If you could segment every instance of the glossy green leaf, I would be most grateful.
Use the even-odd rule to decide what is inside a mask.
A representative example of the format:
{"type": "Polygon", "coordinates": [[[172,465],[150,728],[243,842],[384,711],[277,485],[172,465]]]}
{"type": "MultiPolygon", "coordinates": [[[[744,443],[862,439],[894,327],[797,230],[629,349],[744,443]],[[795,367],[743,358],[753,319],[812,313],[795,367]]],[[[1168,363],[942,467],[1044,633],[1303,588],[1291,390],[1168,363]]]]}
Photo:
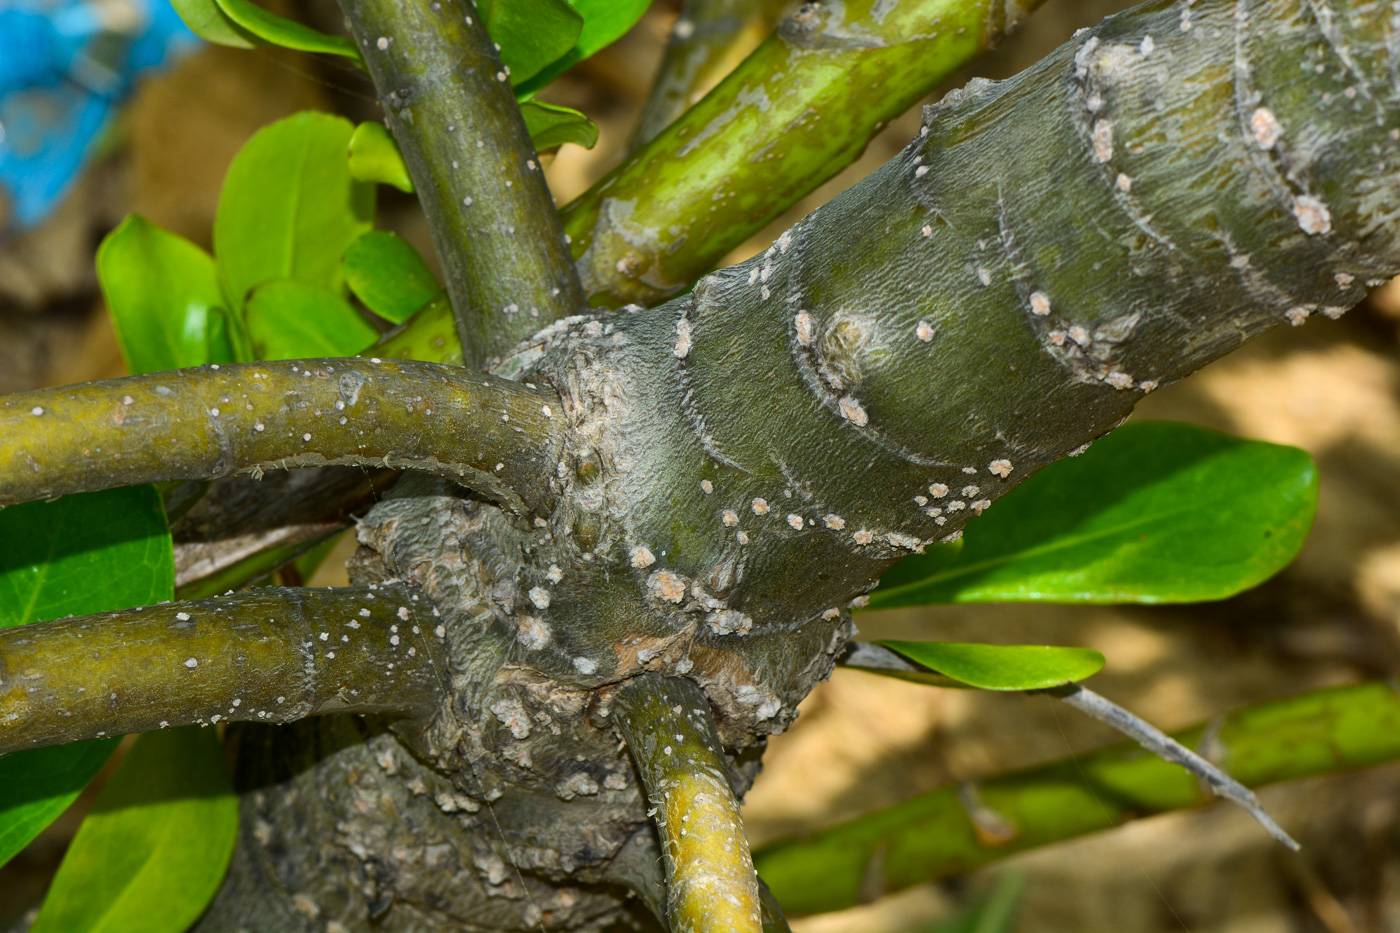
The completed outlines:
{"type": "Polygon", "coordinates": [[[359,181],[390,185],[406,193],[414,193],[415,189],[397,142],[384,124],[372,120],[356,126],[349,143],[349,169],[352,177],[359,181]]]}
{"type": "Polygon", "coordinates": [[[120,764],[76,834],[54,879],[30,933],[182,933],[198,918],[218,890],[232,855],[238,827],[238,802],[225,769],[222,745],[215,730],[190,727],[142,734],[120,764]]]}
{"type": "Polygon", "coordinates": [[[573,143],[590,149],[597,143],[599,128],[582,113],[567,107],[531,100],[521,103],[521,110],[529,133],[537,151],[543,152],[567,143],[573,143]]]}
{"type": "MultiPolygon", "coordinates": [[[[1105,663],[1103,654],[1088,648],[1026,645],[1001,645],[923,641],[879,641],[881,645],[945,677],[978,689],[1012,691],[1039,690],[1080,681],[1100,671],[1105,663]]],[[[920,673],[868,668],[862,670],[945,686],[941,678],[926,678],[920,673]]]]}
{"type": "Polygon", "coordinates": [[[220,8],[215,0],[171,0],[173,7],[184,22],[195,34],[212,43],[225,46],[248,49],[257,47],[265,43],[233,22],[220,8]]]}
{"type": "Polygon", "coordinates": [[[353,128],[349,120],[306,110],[265,127],[250,139],[233,161],[224,182],[214,226],[214,247],[224,293],[232,306],[241,311],[251,289],[274,279],[297,278],[341,293],[344,287],[340,260],[346,248],[371,227],[374,208],[374,186],[352,178],[346,156],[353,128]]]}
{"type": "Polygon", "coordinates": [[[364,64],[360,53],[352,40],[342,37],[327,35],[295,21],[270,12],[248,0],[215,0],[220,11],[237,26],[267,43],[300,51],[335,55],[350,59],[363,68],[364,64]]]}
{"type": "MultiPolygon", "coordinates": [[[[64,497],[52,502],[27,503],[0,510],[0,627],[135,606],[170,599],[173,593],[173,551],[161,501],[153,487],[141,486],[64,497]]],[[[112,739],[15,753],[0,758],[0,865],[9,860],[39,832],[61,814],[100,769],[116,745],[112,739]]]]}
{"type": "Polygon", "coordinates": [[[871,608],[950,602],[1016,601],[1169,603],[1222,599],[1262,582],[1291,562],[1305,539],[1317,507],[1317,469],[1309,454],[1296,448],[1236,438],[1199,427],[1167,422],[1130,423],[1096,442],[1085,454],[1055,463],[1030,478],[966,527],[962,551],[950,562],[942,551],[905,559],[871,596],[871,608]]]}
{"type": "Polygon", "coordinates": [[[265,283],[254,290],[247,303],[246,316],[256,358],[268,360],[352,356],[376,340],[379,334],[348,301],[324,287],[296,279],[284,279],[265,283]]]}
{"type": "Polygon", "coordinates": [[[346,252],[344,259],[345,277],[353,293],[373,312],[394,323],[399,323],[435,297],[442,289],[425,261],[409,243],[395,233],[387,231],[372,231],[360,237],[346,252]]]}
{"type": "Polygon", "coordinates": [[[566,55],[575,47],[584,26],[584,19],[564,0],[483,0],[476,5],[491,37],[499,47],[501,60],[508,68],[512,85],[518,85],[536,75],[546,66],[566,55]]]}
{"type": "Polygon", "coordinates": [[[134,214],[126,218],[99,246],[96,262],[99,279],[129,372],[136,374],[162,371],[214,362],[231,362],[234,358],[227,334],[227,320],[213,258],[194,244],[134,214]]]}
{"type": "Polygon", "coordinates": [[[572,66],[594,54],[618,39],[634,25],[650,5],[651,0],[570,0],[570,4],[583,20],[583,26],[573,47],[564,55],[551,63],[532,78],[519,86],[522,93],[532,93],[542,88],[572,66]]]}

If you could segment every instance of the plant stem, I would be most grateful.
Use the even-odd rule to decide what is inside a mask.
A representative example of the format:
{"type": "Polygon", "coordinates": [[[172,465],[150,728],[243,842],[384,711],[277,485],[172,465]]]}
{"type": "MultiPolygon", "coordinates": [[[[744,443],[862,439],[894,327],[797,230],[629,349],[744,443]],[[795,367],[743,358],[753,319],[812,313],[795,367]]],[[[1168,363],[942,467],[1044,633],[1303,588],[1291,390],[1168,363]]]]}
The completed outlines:
{"type": "Polygon", "coordinates": [[[675,25],[633,137],[631,148],[642,146],[698,101],[745,58],[771,33],[789,4],[782,0],[687,0],[675,25]]]}
{"type": "Polygon", "coordinates": [[[589,299],[613,306],[631,302],[650,304],[685,287],[738,244],[857,157],[873,134],[973,57],[995,44],[1039,0],[902,0],[892,6],[873,0],[860,0],[837,7],[804,6],[700,102],[619,167],[564,209],[564,221],[589,299]]]}
{"type": "MultiPolygon", "coordinates": [[[[974,869],[1018,852],[1116,826],[1147,815],[1203,805],[1216,799],[1208,788],[1177,766],[1144,753],[1135,743],[1122,743],[1099,752],[1016,773],[940,789],[797,840],[781,842],[755,853],[755,863],[790,913],[805,914],[842,909],[861,903],[873,883],[883,893],[974,869]],[[878,858],[881,867],[874,873],[869,866],[878,858]]],[[[1199,748],[1209,728],[1212,756],[1244,783],[1255,786],[1367,766],[1400,758],[1400,695],[1390,683],[1372,683],[1320,690],[1243,709],[1213,723],[1174,734],[1177,742],[1199,748]]]]}
{"type": "Polygon", "coordinates": [[[14,627],[0,631],[0,753],[175,726],[238,720],[282,724],[320,713],[380,713],[410,716],[431,716],[439,700],[446,651],[439,623],[414,587],[396,584],[371,587],[321,589],[269,588],[202,601],[175,603],[14,627]]]}
{"type": "Polygon", "coordinates": [[[586,305],[555,208],[509,81],[484,24],[470,0],[343,0],[342,9],[366,62],[385,111],[386,122],[399,143],[431,230],[446,279],[467,366],[484,369],[523,339],[555,320],[582,311],[586,305]]]}
{"type": "Polygon", "coordinates": [[[661,839],[667,883],[667,914],[672,933],[759,933],[761,928],[759,892],[738,803],[734,795],[706,696],[692,680],[646,674],[629,682],[617,693],[614,717],[618,729],[632,751],[661,839]]]}
{"type": "Polygon", "coordinates": [[[163,480],[211,478],[290,467],[348,465],[413,469],[444,476],[498,499],[519,513],[543,506],[561,441],[560,421],[551,416],[558,396],[495,377],[417,361],[333,359],[214,365],[0,397],[0,505],[91,490],[163,480]]]}

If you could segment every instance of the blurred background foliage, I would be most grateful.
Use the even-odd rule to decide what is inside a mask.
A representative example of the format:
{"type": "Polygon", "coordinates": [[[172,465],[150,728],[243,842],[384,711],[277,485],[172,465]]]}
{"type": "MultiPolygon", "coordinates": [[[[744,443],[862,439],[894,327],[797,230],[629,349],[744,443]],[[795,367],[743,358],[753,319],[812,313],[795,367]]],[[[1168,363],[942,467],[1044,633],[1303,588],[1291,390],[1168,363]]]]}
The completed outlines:
{"type": "MultiPolygon", "coordinates": [[[[1310,689],[1396,674],[1400,651],[1400,288],[1392,283],[1344,319],[1276,330],[1178,386],[1151,395],[1138,417],[1170,418],[1307,449],[1321,465],[1320,507],[1311,536],[1295,564],[1255,590],[1217,604],[1161,607],[970,605],[868,612],[859,618],[863,638],[1084,645],[1108,657],[1092,687],[1168,730],[1206,720],[1225,711],[1310,689]]],[[[1244,813],[1221,806],[1130,823],[1121,829],[1028,853],[969,876],[921,886],[843,912],[793,920],[803,933],[892,933],[942,930],[1104,933],[1389,933],[1400,929],[1400,764],[1269,788],[1260,797],[1304,848],[1294,857],[1260,832],[1244,813]]],[[[131,211],[208,249],[220,184],[235,152],[257,128],[300,109],[323,109],[363,122],[379,115],[369,83],[347,62],[281,50],[199,47],[123,86],[66,191],[41,221],[24,221],[12,199],[0,225],[0,393],[120,375],[124,365],[100,299],[94,267],[95,245],[131,211]]],[[[755,846],[875,810],[936,787],[1079,755],[1118,740],[1114,734],[1046,697],[934,689],[840,670],[808,699],[792,732],[772,741],[764,773],[745,804],[755,846]]],[[[660,0],[629,34],[552,85],[541,98],[584,111],[601,130],[595,149],[566,145],[547,163],[546,175],[559,203],[568,202],[618,162],[635,125],[679,4],[660,0]]],[[[1001,78],[1025,67],[1087,25],[1129,4],[1117,0],[1050,0],[1004,47],[932,95],[979,75],[1001,78]]],[[[0,873],[0,929],[45,886],[95,789],[0,873]]],[[[791,223],[889,158],[918,130],[917,108],[889,126],[858,160],[728,257],[735,262],[761,249],[791,223]]],[[[380,220],[433,261],[426,228],[411,196],[380,188],[380,220]]],[[[282,0],[266,6],[330,33],[342,31],[333,0],[282,0]]],[[[312,582],[343,582],[341,547],[312,582]]]]}

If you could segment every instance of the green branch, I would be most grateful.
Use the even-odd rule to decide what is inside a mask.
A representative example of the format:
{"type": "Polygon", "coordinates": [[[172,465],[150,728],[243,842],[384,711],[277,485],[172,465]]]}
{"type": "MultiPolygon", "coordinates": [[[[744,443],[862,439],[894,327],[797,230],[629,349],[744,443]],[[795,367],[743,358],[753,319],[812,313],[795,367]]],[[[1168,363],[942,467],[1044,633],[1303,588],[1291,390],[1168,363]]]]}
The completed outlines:
{"type": "Polygon", "coordinates": [[[557,396],[506,380],[433,364],[354,359],[334,359],[217,365],[18,394],[0,398],[0,505],[116,486],[177,479],[204,479],[290,467],[349,465],[412,469],[441,475],[496,498],[522,513],[544,504],[560,441],[557,396]]]}
{"type": "Polygon", "coordinates": [[[738,65],[771,33],[789,4],[783,0],[687,0],[673,29],[656,76],[633,136],[632,148],[645,144],[698,101],[738,65]]]}
{"type": "Polygon", "coordinates": [[[317,590],[268,588],[204,601],[175,603],[14,627],[0,631],[0,753],[183,725],[239,721],[287,723],[312,715],[341,712],[430,717],[439,702],[446,655],[443,628],[414,587],[395,585],[317,590]]]}
{"type": "Polygon", "coordinates": [[[650,304],[689,285],[734,247],[857,157],[874,134],[974,56],[995,44],[1038,0],[902,0],[895,5],[861,0],[838,6],[804,6],[702,100],[619,167],[564,209],[564,221],[589,299],[614,306],[630,302],[650,304]]]}
{"type": "Polygon", "coordinates": [[[646,675],[631,681],[617,693],[614,717],[618,729],[631,750],[661,838],[667,885],[667,917],[672,933],[757,933],[761,928],[759,892],[738,803],[731,785],[707,698],[692,680],[646,675]]]}
{"type": "Polygon", "coordinates": [[[343,0],[342,9],[366,62],[422,204],[446,278],[467,365],[482,369],[546,324],[584,309],[585,301],[543,173],[501,61],[471,0],[343,0]]]}
{"type": "MultiPolygon", "coordinates": [[[[884,893],[968,871],[1025,850],[1117,826],[1143,816],[1207,804],[1216,799],[1208,788],[1177,766],[1145,753],[1134,743],[1123,743],[1096,753],[1013,774],[943,788],[798,840],[777,843],[755,853],[755,863],[789,913],[806,914],[842,909],[862,903],[871,889],[884,893]]],[[[1209,725],[1211,756],[1246,785],[1258,786],[1371,765],[1400,758],[1400,696],[1391,684],[1377,682],[1313,692],[1244,709],[1209,725]]],[[[1176,733],[1175,738],[1188,747],[1201,747],[1208,728],[1204,726],[1176,733]]]]}

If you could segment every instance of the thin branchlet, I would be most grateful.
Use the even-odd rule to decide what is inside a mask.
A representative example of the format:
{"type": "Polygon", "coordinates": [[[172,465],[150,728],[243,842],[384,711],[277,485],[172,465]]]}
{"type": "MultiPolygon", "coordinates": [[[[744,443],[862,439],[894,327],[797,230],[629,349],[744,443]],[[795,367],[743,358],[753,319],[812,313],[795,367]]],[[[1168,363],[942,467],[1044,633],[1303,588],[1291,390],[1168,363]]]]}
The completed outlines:
{"type": "Polygon", "coordinates": [[[444,270],[467,365],[482,368],[539,329],[584,308],[583,295],[543,173],[512,91],[508,74],[471,0],[344,0],[341,6],[371,74],[389,126],[402,149],[444,270]]]}
{"type": "Polygon", "coordinates": [[[495,498],[516,512],[530,512],[544,505],[560,442],[557,395],[518,383],[457,368],[411,361],[329,359],[214,365],[0,397],[0,505],[110,487],[166,480],[203,479],[292,467],[347,465],[411,469],[441,475],[495,498]]]}
{"type": "Polygon", "coordinates": [[[432,609],[412,585],[322,589],[271,588],[206,600],[175,603],[13,627],[0,632],[0,754],[82,740],[185,725],[240,721],[286,723],[322,713],[370,713],[429,718],[440,704],[447,633],[432,609]]]}
{"type": "Polygon", "coordinates": [[[759,933],[762,927],[759,892],[737,799],[733,792],[708,702],[697,684],[686,679],[648,675],[632,680],[617,693],[614,716],[618,730],[631,749],[662,842],[667,886],[667,918],[673,933],[759,933]]]}

